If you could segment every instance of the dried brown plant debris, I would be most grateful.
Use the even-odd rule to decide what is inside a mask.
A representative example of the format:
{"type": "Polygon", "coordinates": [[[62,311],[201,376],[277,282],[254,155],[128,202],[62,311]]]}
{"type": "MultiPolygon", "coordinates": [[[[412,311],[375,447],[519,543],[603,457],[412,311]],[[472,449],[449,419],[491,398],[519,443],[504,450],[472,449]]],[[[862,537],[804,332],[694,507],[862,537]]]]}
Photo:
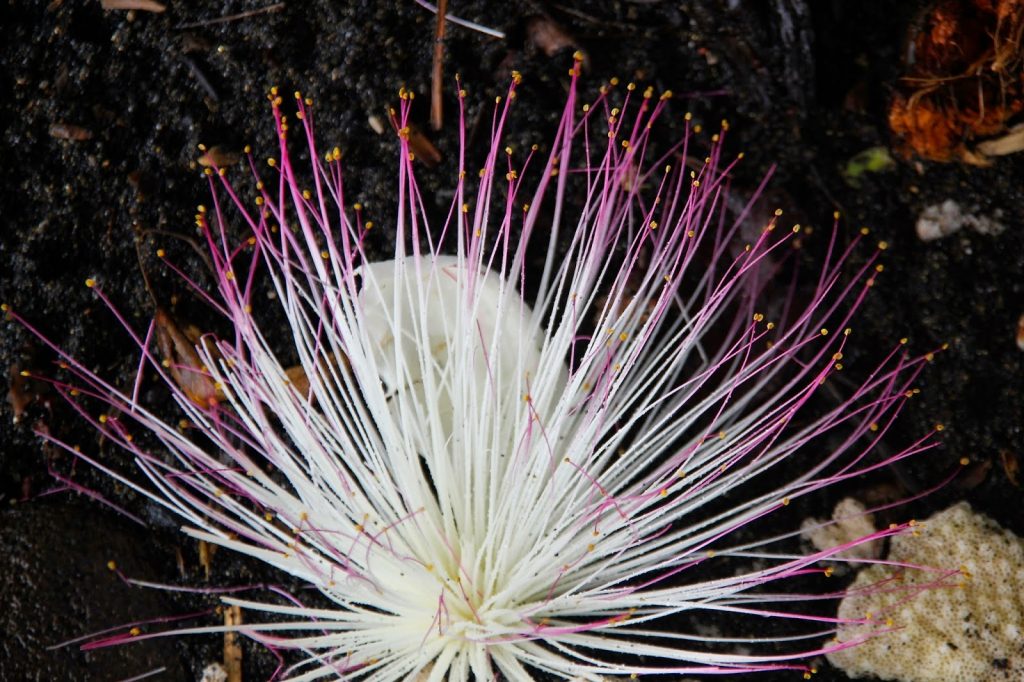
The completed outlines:
{"type": "Polygon", "coordinates": [[[909,31],[906,61],[907,73],[900,80],[889,111],[889,126],[897,139],[896,148],[907,157],[913,155],[933,161],[962,161],[982,165],[990,162],[990,155],[1010,153],[1023,149],[1024,145],[1002,144],[998,141],[1006,134],[1010,121],[1024,110],[1024,81],[1022,75],[1021,37],[1024,32],[1024,0],[938,0],[909,31]]]}

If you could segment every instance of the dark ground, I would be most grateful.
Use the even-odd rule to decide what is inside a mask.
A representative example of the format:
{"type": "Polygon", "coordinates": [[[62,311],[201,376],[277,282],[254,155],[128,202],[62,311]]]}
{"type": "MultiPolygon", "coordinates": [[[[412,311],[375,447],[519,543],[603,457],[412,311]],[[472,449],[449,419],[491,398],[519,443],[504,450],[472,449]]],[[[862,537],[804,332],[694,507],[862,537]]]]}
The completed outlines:
{"type": "MultiPolygon", "coordinates": [[[[711,125],[728,116],[733,150],[745,150],[750,184],[774,162],[780,165],[769,197],[802,223],[827,224],[838,209],[848,234],[863,224],[890,243],[884,276],[856,323],[858,350],[875,355],[904,335],[918,353],[948,341],[951,347],[926,371],[891,440],[895,445],[944,422],[944,446],[859,484],[851,491],[867,497],[889,489],[905,495],[940,481],[964,455],[973,461],[962,477],[899,514],[920,518],[963,498],[1019,533],[1024,533],[1024,504],[1007,466],[1023,456],[1024,354],[1013,342],[1018,316],[1024,313],[1024,230],[1022,188],[1024,156],[1003,158],[990,168],[901,162],[890,172],[865,175],[859,189],[845,183],[839,171],[858,151],[889,143],[885,114],[889,93],[900,72],[901,45],[921,3],[772,0],[661,2],[657,0],[546,3],[451,1],[451,12],[506,32],[504,41],[449,25],[445,76],[460,72],[472,102],[486,102],[505,89],[511,67],[525,75],[513,134],[540,141],[562,105],[562,81],[572,48],[550,57],[529,38],[530,19],[545,13],[559,22],[589,56],[588,93],[613,74],[675,91],[675,119],[689,108],[711,125]],[[987,214],[1001,208],[1007,231],[995,237],[969,231],[926,244],[914,236],[914,219],[924,206],[949,198],[987,214]]],[[[134,235],[140,233],[153,288],[165,301],[184,291],[149,255],[158,243],[194,272],[203,269],[187,245],[153,230],[191,235],[193,207],[208,195],[194,163],[197,143],[268,148],[270,137],[265,92],[273,84],[316,97],[321,144],[343,147],[350,196],[360,198],[379,226],[389,222],[394,138],[373,133],[366,118],[383,115],[402,84],[422,95],[416,116],[426,130],[434,18],[412,3],[289,1],[283,11],[187,29],[179,25],[267,6],[269,1],[173,2],[165,14],[102,12],[98,0],[5,1],[0,9],[4,40],[0,53],[0,119],[4,124],[0,188],[0,296],[60,344],[106,376],[125,382],[135,368],[131,344],[82,283],[88,277],[102,278],[107,292],[141,327],[152,313],[136,257],[134,235]]],[[[104,566],[112,558],[135,578],[206,585],[194,544],[177,535],[173,522],[81,466],[72,476],[148,519],[148,528],[71,493],[39,497],[54,485],[46,466],[68,473],[69,461],[43,447],[30,428],[40,423],[87,450],[118,458],[61,405],[46,406],[44,395],[14,426],[9,403],[0,408],[0,630],[0,677],[4,680],[114,680],[166,665],[167,680],[193,680],[205,663],[220,659],[219,637],[179,637],[85,655],[74,646],[47,652],[47,645],[140,618],[207,609],[214,601],[124,586],[104,566]]],[[[53,372],[52,356],[11,323],[0,334],[1,366],[53,372]]],[[[275,578],[222,553],[215,558],[209,585],[237,585],[275,578]]],[[[434,210],[447,207],[452,166],[445,163],[418,178],[434,210]]],[[[247,645],[247,681],[265,679],[273,664],[247,645]]],[[[453,119],[432,139],[450,162],[455,146],[453,119]]],[[[840,494],[834,491],[804,512],[825,517],[840,494]]],[[[817,680],[846,679],[823,663],[817,680]]],[[[796,681],[798,672],[752,678],[796,681]]]]}

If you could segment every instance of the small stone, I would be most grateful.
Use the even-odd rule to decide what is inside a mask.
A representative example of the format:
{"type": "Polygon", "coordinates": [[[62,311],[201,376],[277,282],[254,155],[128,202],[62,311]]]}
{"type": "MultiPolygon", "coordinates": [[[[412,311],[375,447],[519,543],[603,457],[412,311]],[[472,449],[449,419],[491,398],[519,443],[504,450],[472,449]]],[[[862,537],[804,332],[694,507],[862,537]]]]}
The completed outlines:
{"type": "Polygon", "coordinates": [[[1006,227],[998,220],[999,216],[992,217],[987,215],[965,212],[957,202],[950,198],[939,204],[934,204],[925,208],[918,218],[915,226],[917,235],[922,241],[931,241],[945,237],[960,231],[963,227],[968,227],[981,234],[990,235],[999,235],[1006,227]]]}
{"type": "Polygon", "coordinates": [[[198,682],[226,682],[228,675],[222,664],[215,662],[205,667],[202,672],[201,677],[198,682]]]}

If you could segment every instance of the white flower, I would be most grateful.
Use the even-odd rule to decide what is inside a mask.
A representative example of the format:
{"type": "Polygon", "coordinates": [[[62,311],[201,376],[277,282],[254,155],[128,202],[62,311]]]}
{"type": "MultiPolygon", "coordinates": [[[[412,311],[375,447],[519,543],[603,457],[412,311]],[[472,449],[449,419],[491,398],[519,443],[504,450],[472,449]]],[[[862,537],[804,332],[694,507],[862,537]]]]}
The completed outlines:
{"type": "MultiPolygon", "coordinates": [[[[849,546],[803,556],[772,553],[766,546],[778,537],[738,545],[729,535],[802,495],[928,447],[925,439],[889,458],[867,457],[901,405],[922,362],[895,352],[834,408],[806,410],[818,390],[839,369],[849,316],[874,279],[872,263],[851,279],[840,276],[849,248],[836,245],[811,290],[766,296],[766,282],[795,233],[772,217],[746,246],[738,241],[750,209],[733,216],[724,208],[728,172],[717,136],[700,168],[686,167],[697,141],[691,135],[664,155],[650,150],[650,123],[663,114],[668,99],[629,90],[616,109],[606,93],[581,111],[576,92],[577,66],[557,137],[547,158],[503,150],[502,130],[515,90],[497,106],[489,156],[480,174],[462,169],[448,222],[429,228],[419,200],[407,138],[408,100],[395,119],[401,145],[394,260],[368,263],[361,248],[366,226],[344,201],[337,151],[303,171],[286,146],[288,134],[300,133],[317,160],[309,103],[297,98],[301,128],[286,122],[272,93],[281,154],[258,185],[258,210],[213,173],[215,208],[197,216],[209,240],[218,280],[214,303],[230,322],[234,334],[198,344],[196,366],[166,368],[150,349],[149,335],[136,335],[146,359],[166,380],[191,427],[183,431],[66,357],[72,371],[108,408],[96,427],[132,453],[143,475],[105,470],[183,517],[186,534],[259,559],[309,583],[324,596],[316,604],[226,597],[250,613],[241,631],[276,648],[299,649],[306,656],[284,672],[290,679],[530,679],[541,670],[560,678],[806,668],[794,659],[829,649],[812,641],[834,633],[833,622],[796,638],[786,653],[731,653],[729,636],[692,633],[694,611],[801,617],[783,602],[815,598],[765,590],[774,580],[817,571],[815,563],[849,546]],[[250,277],[269,274],[294,343],[294,357],[280,358],[254,321],[250,277]],[[224,194],[243,217],[251,251],[238,248],[224,194]],[[213,384],[216,393],[183,386],[182,373],[213,384]],[[303,381],[284,368],[298,359],[303,381]],[[569,211],[569,198],[581,196],[583,206],[569,211]]],[[[747,647],[782,640],[770,631],[747,647]]],[[[904,532],[899,526],[863,540],[904,532]]]]}

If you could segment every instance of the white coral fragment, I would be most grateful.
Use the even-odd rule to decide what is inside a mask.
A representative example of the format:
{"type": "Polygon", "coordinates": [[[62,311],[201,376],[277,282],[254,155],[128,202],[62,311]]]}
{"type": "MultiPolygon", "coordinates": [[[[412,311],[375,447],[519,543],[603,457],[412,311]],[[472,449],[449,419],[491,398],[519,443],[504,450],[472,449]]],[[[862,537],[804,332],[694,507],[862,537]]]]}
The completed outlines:
{"type": "MultiPolygon", "coordinates": [[[[927,590],[909,600],[905,591],[868,588],[891,577],[901,569],[880,563],[861,571],[839,609],[840,619],[861,619],[870,613],[873,620],[881,624],[891,619],[894,630],[873,638],[859,646],[828,654],[829,661],[853,677],[873,676],[904,682],[1006,682],[1024,680],[1024,540],[973,510],[965,501],[939,513],[924,523],[919,536],[894,536],[888,561],[960,569],[963,575],[953,576],[954,586],[927,590]]],[[[910,588],[936,579],[935,572],[907,570],[903,574],[903,586],[910,588]]],[[[849,641],[867,633],[873,626],[851,624],[840,627],[839,641],[849,641]]]]}
{"type": "Polygon", "coordinates": [[[875,532],[873,516],[867,512],[863,504],[854,498],[844,498],[834,507],[831,524],[813,519],[808,519],[802,524],[801,535],[812,543],[817,550],[823,551],[847,544],[853,545],[836,556],[837,558],[854,559],[876,559],[880,555],[882,540],[875,540],[864,542],[857,541],[875,532]]]}

